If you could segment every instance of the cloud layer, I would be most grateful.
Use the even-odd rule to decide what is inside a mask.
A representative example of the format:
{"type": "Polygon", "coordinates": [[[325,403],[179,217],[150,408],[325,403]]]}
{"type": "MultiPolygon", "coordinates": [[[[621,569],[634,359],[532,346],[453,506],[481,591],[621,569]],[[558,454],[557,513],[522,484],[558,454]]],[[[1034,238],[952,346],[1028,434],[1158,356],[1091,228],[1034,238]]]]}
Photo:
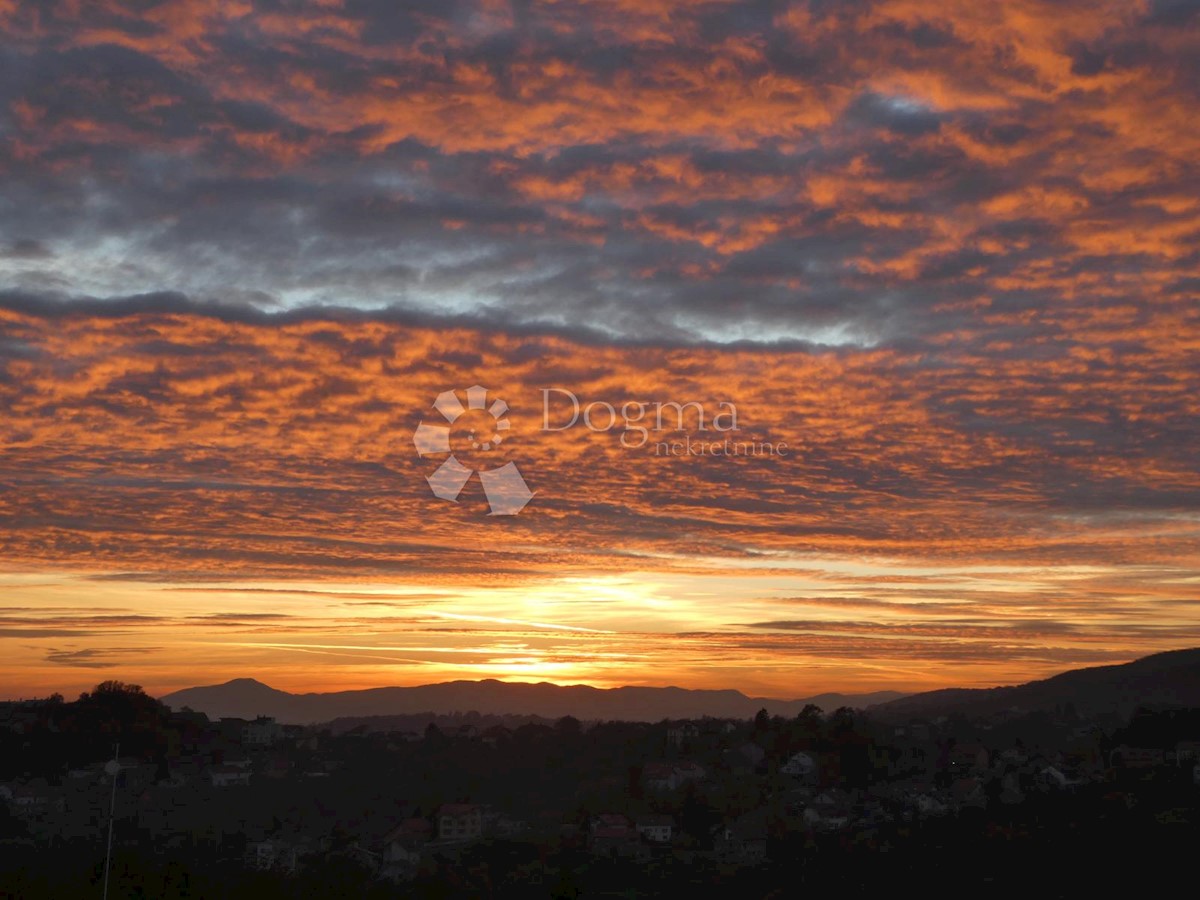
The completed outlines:
{"type": "Polygon", "coordinates": [[[1200,168],[1200,5],[1186,0],[980,4],[849,3],[494,2],[27,2],[0,0],[0,554],[13,611],[0,621],[10,692],[87,685],[104,668],[165,688],[247,664],[287,686],[313,688],[295,658],[326,661],[325,683],[349,686],[467,674],[593,681],[668,680],[792,695],[828,688],[996,683],[1196,642],[1200,575],[1200,168]],[[411,439],[439,392],[480,383],[509,403],[512,436],[478,465],[516,461],[537,496],[517,518],[490,517],[477,480],[455,505],[432,497],[426,482],[440,461],[416,456],[411,439]],[[702,432],[697,421],[632,448],[620,429],[542,431],[542,391],[557,388],[620,408],[626,401],[737,405],[738,433],[702,432]],[[786,455],[674,455],[656,445],[686,438],[787,443],[786,455]]]}
{"type": "MultiPolygon", "coordinates": [[[[133,612],[174,610],[178,585],[265,581],[287,604],[262,606],[256,592],[231,605],[220,591],[193,607],[179,634],[208,634],[211,641],[277,654],[322,656],[342,684],[413,666],[403,679],[453,674],[632,679],[634,659],[657,659],[655,678],[754,685],[784,695],[817,672],[846,686],[1002,681],[1197,640],[1200,475],[1195,466],[1199,369],[1190,366],[1187,328],[1146,335],[1096,326],[1082,338],[1033,355],[962,339],[940,349],[586,346],[561,335],[435,326],[394,317],[314,312],[281,316],[205,313],[174,297],[49,306],[11,297],[1,310],[0,528],[6,563],[16,571],[61,573],[73,593],[30,587],[30,595],[70,606],[92,587],[119,588],[144,604],[133,612]],[[419,457],[412,437],[420,424],[444,421],[433,407],[436,396],[479,383],[505,401],[512,427],[498,449],[470,449],[470,435],[452,433],[452,447],[472,467],[519,466],[536,497],[515,517],[491,517],[478,479],[453,503],[433,497],[426,482],[446,456],[419,457]],[[394,620],[364,641],[357,612],[328,608],[328,584],[360,583],[419,592],[417,618],[394,620]],[[662,431],[573,428],[568,391],[588,406],[696,402],[683,419],[665,405],[662,431]],[[432,624],[453,629],[475,657],[408,643],[432,624]],[[731,403],[737,432],[716,432],[712,415],[731,403]],[[681,441],[718,442],[721,453],[676,451],[681,441]],[[722,441],[783,452],[726,455],[722,441]],[[230,638],[230,627],[255,632],[252,644],[230,638]]],[[[56,614],[25,615],[10,637],[35,639],[37,664],[109,665],[129,646],[127,627],[162,647],[158,626],[99,618],[91,627],[113,645],[82,641],[81,625],[56,614]]],[[[591,406],[596,428],[609,425],[606,406],[591,406]]]]}
{"type": "Polygon", "coordinates": [[[113,296],[170,289],[210,302],[265,308],[320,303],[485,315],[500,322],[574,327],[628,340],[787,339],[878,344],[965,330],[1011,341],[1107,322],[1166,317],[1197,294],[1200,43],[1194,2],[1018,3],[985,12],[966,0],[929,10],[899,0],[867,3],[447,3],[325,2],[319,8],[270,3],[4,3],[0,8],[6,50],[0,57],[0,213],[12,238],[0,264],[12,287],[52,295],[113,296]]]}

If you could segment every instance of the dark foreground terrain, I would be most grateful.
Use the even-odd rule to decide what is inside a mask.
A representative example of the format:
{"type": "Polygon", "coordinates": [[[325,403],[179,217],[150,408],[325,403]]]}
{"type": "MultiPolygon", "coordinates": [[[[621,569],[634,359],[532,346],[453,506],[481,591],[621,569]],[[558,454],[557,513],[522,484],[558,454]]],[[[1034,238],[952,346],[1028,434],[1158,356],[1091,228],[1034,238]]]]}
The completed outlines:
{"type": "Polygon", "coordinates": [[[338,727],[282,725],[267,717],[212,719],[189,710],[173,711],[133,686],[109,681],[72,703],[56,698],[0,705],[0,898],[101,897],[111,807],[113,837],[109,898],[415,897],[430,898],[789,897],[816,889],[857,896],[899,890],[1011,897],[1015,891],[1074,897],[1086,891],[1147,890],[1190,875],[1200,830],[1200,709],[1165,703],[1106,708],[1091,691],[1084,712],[1070,703],[1030,710],[982,705],[981,712],[909,717],[809,706],[795,715],[631,723],[468,714],[395,716],[338,727]]]}

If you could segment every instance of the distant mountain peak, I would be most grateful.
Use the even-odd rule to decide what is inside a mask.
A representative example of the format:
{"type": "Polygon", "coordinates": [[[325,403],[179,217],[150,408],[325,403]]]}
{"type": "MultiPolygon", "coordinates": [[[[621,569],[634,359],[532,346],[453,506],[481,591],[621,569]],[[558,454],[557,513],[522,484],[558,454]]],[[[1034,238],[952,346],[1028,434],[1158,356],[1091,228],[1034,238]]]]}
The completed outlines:
{"type": "Polygon", "coordinates": [[[276,689],[252,677],[235,678],[223,684],[188,688],[159,699],[173,708],[189,707],[215,717],[270,715],[283,722],[308,724],[348,717],[467,713],[536,716],[553,720],[567,715],[586,720],[659,721],[663,719],[750,718],[763,708],[771,715],[794,717],[810,702],[829,712],[842,706],[868,708],[880,718],[923,718],[954,713],[983,714],[999,710],[1051,710],[1069,703],[1079,709],[1127,712],[1139,705],[1200,705],[1200,647],[1158,653],[1127,663],[1072,670],[1028,684],[982,689],[949,688],[912,695],[884,691],[867,694],[826,693],[793,701],[748,696],[737,690],[696,690],[677,687],[630,686],[606,689],[577,684],[461,680],[411,687],[386,687],[325,693],[294,694],[276,689]]]}

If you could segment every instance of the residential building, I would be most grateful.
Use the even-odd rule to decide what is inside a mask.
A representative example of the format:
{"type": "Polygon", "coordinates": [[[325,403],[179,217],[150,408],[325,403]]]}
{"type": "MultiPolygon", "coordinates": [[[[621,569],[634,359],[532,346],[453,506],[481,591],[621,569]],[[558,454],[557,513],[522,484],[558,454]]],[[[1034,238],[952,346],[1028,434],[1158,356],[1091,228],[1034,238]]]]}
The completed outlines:
{"type": "Polygon", "coordinates": [[[448,841],[465,841],[477,839],[482,835],[482,811],[479,806],[471,804],[446,804],[439,809],[437,819],[439,840],[448,841]]]}
{"type": "Polygon", "coordinates": [[[592,853],[602,855],[613,853],[623,854],[628,852],[632,843],[637,840],[637,833],[631,826],[628,819],[624,815],[610,813],[596,816],[589,825],[588,846],[592,853]]]}
{"type": "Polygon", "coordinates": [[[799,752],[791,756],[787,762],[779,769],[782,774],[806,779],[814,777],[817,772],[817,764],[815,760],[809,753],[799,752]]]}
{"type": "Polygon", "coordinates": [[[636,820],[636,830],[641,836],[654,843],[669,843],[674,836],[675,826],[674,819],[668,815],[643,815],[636,820]]]}
{"type": "Polygon", "coordinates": [[[242,729],[242,744],[250,746],[269,746],[281,740],[284,735],[283,727],[272,717],[260,716],[254,720],[247,722],[242,729]]]}
{"type": "Polygon", "coordinates": [[[210,769],[208,774],[213,787],[245,786],[249,784],[251,773],[248,768],[243,768],[231,765],[219,765],[210,769]]]}
{"type": "Polygon", "coordinates": [[[725,862],[737,865],[756,865],[766,860],[767,850],[768,826],[765,810],[757,810],[717,827],[713,832],[713,845],[716,856],[725,862]]]}
{"type": "Polygon", "coordinates": [[[667,734],[667,742],[673,746],[678,747],[700,736],[700,729],[696,724],[689,722],[681,722],[668,727],[667,734]]]}

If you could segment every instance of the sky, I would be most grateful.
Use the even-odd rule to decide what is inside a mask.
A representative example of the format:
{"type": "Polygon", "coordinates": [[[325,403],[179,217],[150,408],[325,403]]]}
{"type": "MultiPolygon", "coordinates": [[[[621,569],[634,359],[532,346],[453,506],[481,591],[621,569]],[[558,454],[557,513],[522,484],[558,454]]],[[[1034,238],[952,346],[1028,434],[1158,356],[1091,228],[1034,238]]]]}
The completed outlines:
{"type": "Polygon", "coordinates": [[[1053,2],[558,2],[34,2],[0,1],[0,698],[75,693],[114,677],[158,692],[248,676],[296,692],[476,679],[731,688],[762,696],[1007,684],[1200,642],[1200,2],[1053,2]]]}

